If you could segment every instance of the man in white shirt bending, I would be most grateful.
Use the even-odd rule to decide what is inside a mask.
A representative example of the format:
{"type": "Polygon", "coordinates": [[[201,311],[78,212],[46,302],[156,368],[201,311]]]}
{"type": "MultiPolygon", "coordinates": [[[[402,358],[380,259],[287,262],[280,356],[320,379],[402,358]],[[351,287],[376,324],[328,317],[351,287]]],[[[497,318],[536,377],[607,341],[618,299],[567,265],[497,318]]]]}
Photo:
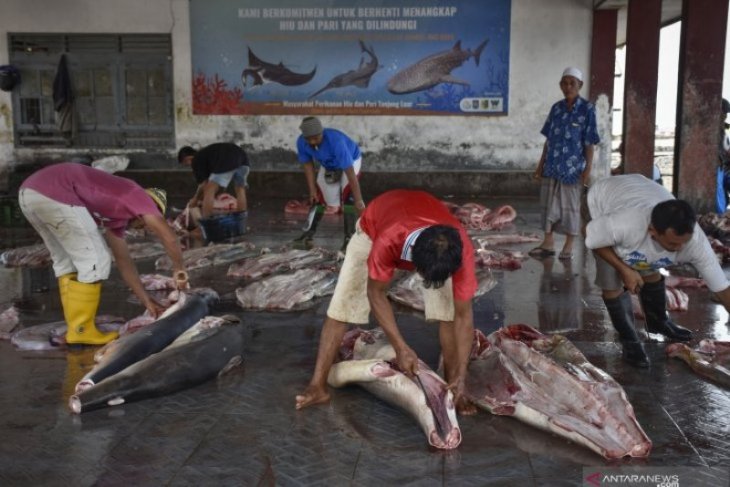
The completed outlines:
{"type": "Polygon", "coordinates": [[[665,283],[659,269],[678,263],[691,263],[726,308],[730,311],[730,285],[706,237],[696,222],[696,213],[686,201],[675,199],[668,190],[639,174],[630,174],[610,177],[597,182],[589,189],[586,200],[590,219],[586,228],[586,247],[593,250],[596,258],[596,283],[602,290],[604,302],[622,343],[624,360],[637,367],[649,367],[649,361],[635,328],[630,298],[627,291],[639,295],[646,318],[647,331],[662,334],[674,341],[689,341],[692,336],[691,331],[672,322],[666,312],[665,283]]]}

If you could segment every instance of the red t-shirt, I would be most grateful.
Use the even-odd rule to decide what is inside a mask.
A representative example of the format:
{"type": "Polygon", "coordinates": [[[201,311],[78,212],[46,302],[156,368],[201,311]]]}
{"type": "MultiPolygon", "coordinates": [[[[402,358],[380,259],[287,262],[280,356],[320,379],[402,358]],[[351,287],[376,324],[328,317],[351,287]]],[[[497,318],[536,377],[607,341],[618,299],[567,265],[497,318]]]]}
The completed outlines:
{"type": "Polygon", "coordinates": [[[55,201],[69,205],[85,207],[100,227],[106,228],[119,237],[123,237],[130,220],[146,214],[160,215],[160,210],[150,196],[136,183],[128,179],[113,175],[92,167],[74,163],[60,163],[45,167],[35,172],[22,183],[21,188],[32,189],[55,201]]]}
{"type": "Polygon", "coordinates": [[[373,245],[368,258],[368,270],[370,279],[388,283],[393,277],[395,269],[416,270],[410,259],[410,248],[417,238],[419,230],[432,225],[444,225],[451,226],[458,230],[463,245],[462,265],[452,277],[454,298],[460,301],[470,300],[474,295],[478,286],[475,275],[474,251],[471,241],[462,225],[438,199],[423,191],[393,190],[382,194],[369,203],[360,220],[361,229],[371,238],[373,245]]]}

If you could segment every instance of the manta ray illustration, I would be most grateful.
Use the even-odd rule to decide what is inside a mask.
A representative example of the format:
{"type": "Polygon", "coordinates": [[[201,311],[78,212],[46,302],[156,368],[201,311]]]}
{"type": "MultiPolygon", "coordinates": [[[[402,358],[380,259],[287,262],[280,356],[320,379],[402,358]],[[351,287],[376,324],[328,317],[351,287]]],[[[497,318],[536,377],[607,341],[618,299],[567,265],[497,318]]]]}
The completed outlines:
{"type": "Polygon", "coordinates": [[[367,53],[370,57],[370,61],[366,63],[364,55],[361,59],[359,66],[356,70],[350,70],[344,73],[335,76],[322,88],[308,97],[312,98],[329,89],[339,88],[352,85],[360,88],[364,88],[368,87],[371,78],[375,72],[379,69],[378,60],[372,47],[367,47],[361,39],[360,42],[361,53],[367,53]]]}
{"type": "Polygon", "coordinates": [[[250,47],[248,49],[248,67],[243,70],[241,78],[244,88],[247,87],[247,80],[250,76],[253,81],[252,86],[258,86],[269,82],[281,84],[287,86],[295,86],[302,85],[310,81],[314,76],[316,72],[316,67],[309,73],[295,73],[284,66],[283,61],[278,64],[272,64],[259,59],[252,51],[250,47]]]}

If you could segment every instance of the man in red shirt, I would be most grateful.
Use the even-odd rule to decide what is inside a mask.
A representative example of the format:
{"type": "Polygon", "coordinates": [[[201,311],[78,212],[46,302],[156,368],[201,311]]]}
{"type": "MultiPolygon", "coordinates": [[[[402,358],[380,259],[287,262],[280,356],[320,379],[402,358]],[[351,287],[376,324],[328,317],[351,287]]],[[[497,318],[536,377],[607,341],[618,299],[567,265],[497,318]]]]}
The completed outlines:
{"type": "Polygon", "coordinates": [[[411,377],[418,369],[418,358],[400,334],[387,294],[395,269],[415,270],[424,280],[424,296],[426,321],[440,321],[439,333],[444,363],[445,378],[454,394],[458,411],[463,414],[475,413],[475,408],[463,398],[464,380],[473,338],[472,299],[477,287],[474,268],[474,252],[470,239],[461,225],[438,199],[422,191],[393,190],[380,195],[369,204],[358,221],[355,234],[350,241],[321,335],[315,370],[309,385],[302,394],[296,396],[296,408],[327,402],[330,398],[326,382],[328,374],[346,330],[346,323],[368,324],[370,309],[394,347],[399,368],[411,377]]]}

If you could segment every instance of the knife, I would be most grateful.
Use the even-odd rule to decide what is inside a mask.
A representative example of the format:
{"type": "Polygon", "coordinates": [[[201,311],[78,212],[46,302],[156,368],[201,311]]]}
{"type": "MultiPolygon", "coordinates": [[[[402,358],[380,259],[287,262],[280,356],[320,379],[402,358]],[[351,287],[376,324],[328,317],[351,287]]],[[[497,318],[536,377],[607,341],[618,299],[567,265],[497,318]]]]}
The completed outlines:
{"type": "Polygon", "coordinates": [[[446,426],[441,423],[439,416],[435,413],[435,409],[420,377],[417,372],[414,374],[416,383],[418,384],[422,391],[424,395],[427,406],[430,408],[433,416],[437,432],[440,438],[445,440],[447,435],[446,426]]]}
{"type": "Polygon", "coordinates": [[[305,226],[301,229],[306,232],[310,230],[315,217],[317,211],[318,203],[313,203],[315,204],[312,204],[309,210],[305,224],[305,226]]]}

